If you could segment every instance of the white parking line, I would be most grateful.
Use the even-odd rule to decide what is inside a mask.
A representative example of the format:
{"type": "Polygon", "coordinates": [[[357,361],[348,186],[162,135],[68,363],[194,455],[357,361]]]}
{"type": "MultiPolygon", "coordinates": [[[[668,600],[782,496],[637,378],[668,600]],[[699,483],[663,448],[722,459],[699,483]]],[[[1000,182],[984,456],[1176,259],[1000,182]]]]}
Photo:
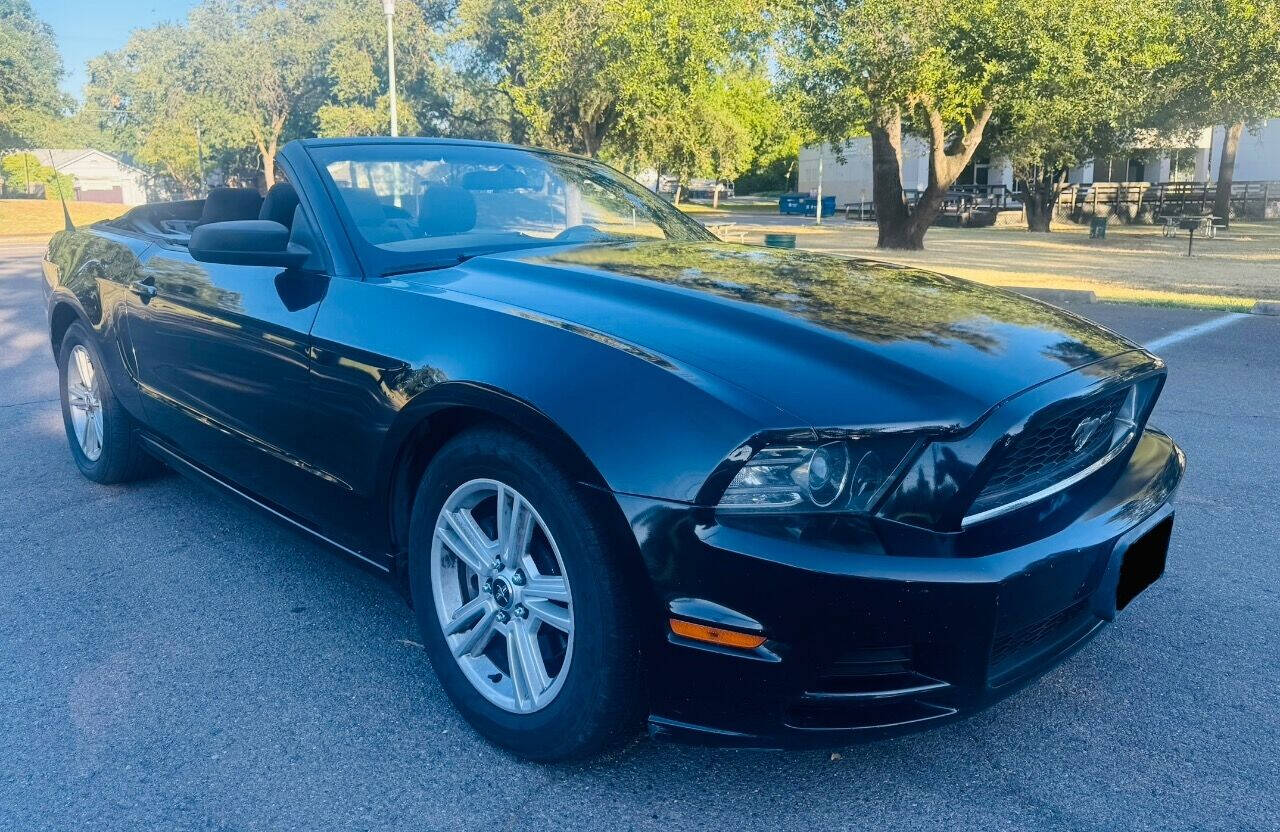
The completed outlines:
{"type": "Polygon", "coordinates": [[[1246,314],[1236,313],[1230,313],[1174,332],[1154,340],[1144,345],[1147,350],[1159,350],[1173,345],[1185,340],[1217,330],[1250,316],[1246,314]]]}

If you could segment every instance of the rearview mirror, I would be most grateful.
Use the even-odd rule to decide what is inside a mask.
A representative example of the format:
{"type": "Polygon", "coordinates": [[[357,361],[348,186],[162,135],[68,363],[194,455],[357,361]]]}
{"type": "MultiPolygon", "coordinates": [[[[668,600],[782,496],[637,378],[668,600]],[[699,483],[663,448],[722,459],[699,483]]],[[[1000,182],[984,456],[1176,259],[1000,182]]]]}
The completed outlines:
{"type": "Polygon", "coordinates": [[[528,177],[521,171],[507,165],[494,169],[479,169],[470,171],[463,175],[461,181],[462,187],[468,190],[487,191],[504,191],[523,190],[531,187],[528,177]]]}
{"type": "Polygon", "coordinates": [[[290,241],[290,230],[278,222],[266,220],[239,220],[209,223],[195,227],[187,246],[191,255],[196,261],[240,265],[254,265],[292,268],[303,265],[310,253],[306,248],[290,241]]]}

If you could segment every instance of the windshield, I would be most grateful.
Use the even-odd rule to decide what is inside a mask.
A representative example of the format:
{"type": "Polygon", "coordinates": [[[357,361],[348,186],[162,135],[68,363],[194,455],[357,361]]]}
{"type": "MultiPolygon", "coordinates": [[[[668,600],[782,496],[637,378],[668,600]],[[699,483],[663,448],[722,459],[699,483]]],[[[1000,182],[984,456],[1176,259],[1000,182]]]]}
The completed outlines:
{"type": "Polygon", "coordinates": [[[603,164],[559,154],[511,148],[461,144],[405,143],[324,146],[310,149],[336,191],[347,222],[383,274],[446,265],[479,254],[539,246],[646,239],[689,241],[712,239],[703,228],[642,187],[603,164]]]}

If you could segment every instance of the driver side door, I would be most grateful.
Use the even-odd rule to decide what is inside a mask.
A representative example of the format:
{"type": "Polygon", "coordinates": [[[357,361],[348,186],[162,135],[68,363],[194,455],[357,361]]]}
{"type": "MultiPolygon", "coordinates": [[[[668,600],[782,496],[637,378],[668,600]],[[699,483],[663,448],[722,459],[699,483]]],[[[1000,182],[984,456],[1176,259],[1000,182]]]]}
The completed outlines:
{"type": "Polygon", "coordinates": [[[156,246],[143,264],[129,312],[129,326],[148,423],[182,455],[255,495],[290,511],[296,507],[296,480],[313,478],[301,452],[311,411],[308,385],[310,328],[328,288],[329,277],[318,270],[204,263],[194,260],[185,248],[156,246]]]}

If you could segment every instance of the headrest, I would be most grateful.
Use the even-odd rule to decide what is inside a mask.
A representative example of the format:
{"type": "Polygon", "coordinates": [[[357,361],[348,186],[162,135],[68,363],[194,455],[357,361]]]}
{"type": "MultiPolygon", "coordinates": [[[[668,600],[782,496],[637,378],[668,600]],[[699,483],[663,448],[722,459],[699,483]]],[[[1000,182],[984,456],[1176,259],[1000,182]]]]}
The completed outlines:
{"type": "Polygon", "coordinates": [[[269,220],[282,224],[287,228],[292,226],[295,210],[299,204],[299,198],[295,189],[290,183],[282,182],[276,184],[271,187],[262,203],[258,219],[269,220]]]}
{"type": "Polygon", "coordinates": [[[257,219],[263,201],[261,195],[254,189],[220,187],[211,189],[205,200],[199,224],[224,221],[257,219]]]}
{"type": "Polygon", "coordinates": [[[434,184],[429,186],[419,198],[418,228],[427,236],[438,236],[463,233],[474,229],[476,221],[476,207],[474,198],[465,188],[434,184]]]}
{"type": "Polygon", "coordinates": [[[382,225],[386,220],[386,213],[383,206],[376,193],[369,189],[340,186],[339,189],[343,202],[357,225],[363,226],[370,225],[382,225]]]}

